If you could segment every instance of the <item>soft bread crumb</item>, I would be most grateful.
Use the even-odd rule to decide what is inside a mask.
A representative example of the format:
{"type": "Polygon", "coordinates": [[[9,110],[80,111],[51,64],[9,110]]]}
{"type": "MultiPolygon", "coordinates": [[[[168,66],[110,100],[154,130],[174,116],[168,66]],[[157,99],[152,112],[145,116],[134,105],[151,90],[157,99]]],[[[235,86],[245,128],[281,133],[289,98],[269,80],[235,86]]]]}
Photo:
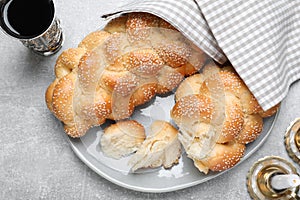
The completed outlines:
{"type": "Polygon", "coordinates": [[[128,164],[133,167],[131,169],[134,173],[137,169],[150,167],[153,168],[161,166],[168,168],[172,167],[174,164],[178,163],[178,160],[181,154],[181,147],[180,143],[178,139],[178,130],[173,127],[170,123],[163,121],[155,121],[150,128],[150,132],[146,139],[134,155],[133,155],[128,164]]]}
{"type": "Polygon", "coordinates": [[[116,159],[120,159],[122,157],[132,153],[136,151],[145,139],[145,130],[143,126],[136,121],[134,120],[123,120],[125,121],[120,121],[110,126],[105,129],[100,142],[102,150],[105,154],[105,155],[116,159]]]}

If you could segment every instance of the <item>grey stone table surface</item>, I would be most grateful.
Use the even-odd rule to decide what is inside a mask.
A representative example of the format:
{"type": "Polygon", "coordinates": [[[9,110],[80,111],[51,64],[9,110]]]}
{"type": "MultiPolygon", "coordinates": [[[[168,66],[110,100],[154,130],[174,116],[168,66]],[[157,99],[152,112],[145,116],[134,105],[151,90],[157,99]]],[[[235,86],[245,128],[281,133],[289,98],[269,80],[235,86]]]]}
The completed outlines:
{"type": "MultiPolygon", "coordinates": [[[[193,187],[173,192],[157,194],[143,193],[129,190],[116,185],[99,176],[85,165],[72,151],[60,123],[47,109],[44,99],[45,90],[54,78],[53,67],[59,53],[49,57],[41,57],[28,50],[18,41],[10,38],[1,32],[0,37],[0,123],[1,134],[0,139],[0,199],[107,199],[168,199],[172,200],[181,199],[250,199],[246,187],[246,174],[255,161],[265,156],[273,155],[280,156],[292,162],[285,150],[283,143],[283,135],[290,122],[300,115],[300,82],[296,82],[290,89],[288,96],[283,101],[277,121],[270,135],[262,147],[253,155],[244,162],[232,170],[214,179],[193,187]]],[[[56,0],[57,15],[61,20],[66,39],[63,47],[60,52],[70,47],[74,47],[90,32],[99,29],[105,22],[99,17],[104,13],[129,2],[128,0],[91,0],[85,1],[75,0],[56,0]]]]}

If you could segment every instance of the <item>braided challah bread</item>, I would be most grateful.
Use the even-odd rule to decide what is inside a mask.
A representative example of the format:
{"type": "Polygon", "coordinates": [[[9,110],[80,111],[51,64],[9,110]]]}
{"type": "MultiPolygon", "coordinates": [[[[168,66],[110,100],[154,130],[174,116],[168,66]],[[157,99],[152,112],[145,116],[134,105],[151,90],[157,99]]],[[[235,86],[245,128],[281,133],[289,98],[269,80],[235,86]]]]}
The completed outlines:
{"type": "Polygon", "coordinates": [[[209,170],[216,171],[222,171],[232,167],[241,159],[245,152],[246,144],[255,140],[261,132],[263,127],[263,117],[267,117],[272,115],[278,110],[278,105],[267,111],[263,111],[255,98],[243,82],[235,72],[232,67],[218,67],[214,64],[208,64],[201,73],[193,75],[185,79],[179,86],[176,92],[176,103],[171,112],[171,116],[180,129],[180,133],[179,138],[188,156],[194,161],[194,165],[201,171],[207,174],[209,170]]]}
{"type": "Polygon", "coordinates": [[[128,118],[133,112],[135,107],[147,102],[157,94],[165,94],[177,87],[184,77],[196,73],[204,64],[207,58],[204,53],[167,22],[153,15],[145,13],[131,13],[110,21],[103,30],[96,31],[86,36],[80,43],[77,48],[71,48],[63,52],[58,58],[55,67],[55,71],[56,79],[51,83],[46,92],[46,102],[49,109],[58,119],[64,123],[65,132],[72,137],[81,137],[93,126],[102,125],[107,119],[118,120],[128,118]]]}

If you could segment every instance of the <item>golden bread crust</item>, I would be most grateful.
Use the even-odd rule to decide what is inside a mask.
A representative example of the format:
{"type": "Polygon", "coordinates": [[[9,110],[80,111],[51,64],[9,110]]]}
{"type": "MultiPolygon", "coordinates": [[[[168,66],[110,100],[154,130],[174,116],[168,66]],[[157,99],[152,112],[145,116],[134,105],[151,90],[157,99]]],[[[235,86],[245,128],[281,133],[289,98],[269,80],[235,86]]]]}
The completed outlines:
{"type": "Polygon", "coordinates": [[[82,56],[86,53],[86,49],[82,48],[70,48],[61,53],[57,60],[56,64],[55,65],[55,74],[57,78],[60,78],[68,74],[74,69],[78,66],[79,63],[82,56]]]}
{"type": "Polygon", "coordinates": [[[91,51],[92,50],[101,44],[110,34],[111,33],[107,33],[109,32],[99,30],[99,31],[92,32],[85,37],[79,44],[78,46],[79,48],[83,48],[87,50],[87,51],[91,51]]]}
{"type": "Polygon", "coordinates": [[[208,173],[208,169],[212,171],[223,171],[228,169],[232,167],[238,163],[243,156],[245,151],[245,145],[234,142],[230,142],[232,143],[220,144],[216,144],[212,150],[210,156],[200,161],[198,160],[194,160],[194,163],[197,168],[201,171],[205,173],[208,173]]]}

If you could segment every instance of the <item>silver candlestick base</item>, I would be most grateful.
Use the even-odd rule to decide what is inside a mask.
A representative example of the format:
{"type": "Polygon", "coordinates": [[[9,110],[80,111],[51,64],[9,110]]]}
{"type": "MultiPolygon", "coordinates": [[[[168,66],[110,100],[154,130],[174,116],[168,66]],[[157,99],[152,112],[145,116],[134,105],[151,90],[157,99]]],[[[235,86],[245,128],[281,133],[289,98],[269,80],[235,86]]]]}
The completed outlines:
{"type": "Polygon", "coordinates": [[[297,193],[299,189],[299,186],[286,188],[285,189],[277,190],[272,187],[271,181],[274,176],[279,175],[290,175],[294,174],[298,176],[296,168],[290,163],[284,159],[276,156],[270,156],[259,160],[252,166],[248,173],[247,178],[247,185],[248,191],[251,197],[255,200],[285,200],[298,199],[297,193]]]}

